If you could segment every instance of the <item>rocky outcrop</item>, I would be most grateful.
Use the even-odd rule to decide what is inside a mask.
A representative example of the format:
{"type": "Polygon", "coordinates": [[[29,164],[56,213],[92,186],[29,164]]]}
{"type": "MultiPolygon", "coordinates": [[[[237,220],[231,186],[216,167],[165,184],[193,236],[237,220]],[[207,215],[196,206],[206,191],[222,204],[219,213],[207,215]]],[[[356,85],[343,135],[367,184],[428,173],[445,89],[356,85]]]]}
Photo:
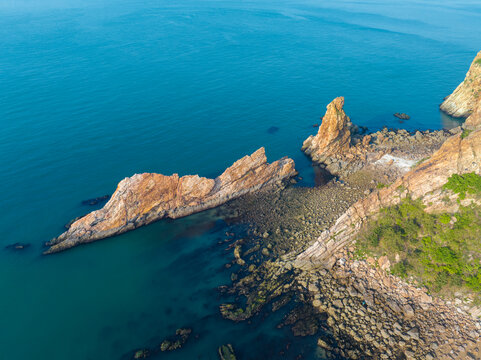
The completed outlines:
{"type": "Polygon", "coordinates": [[[479,99],[481,95],[481,52],[479,52],[472,63],[464,81],[455,89],[453,93],[446,98],[440,107],[442,111],[454,117],[459,117],[464,118],[469,116],[473,112],[476,103],[479,99]]]}
{"type": "Polygon", "coordinates": [[[94,211],[74,222],[65,233],[47,243],[50,248],[44,253],[48,254],[64,250],[83,243],[87,243],[123,233],[164,218],[170,218],[175,219],[218,206],[230,200],[265,187],[274,185],[296,175],[294,161],[288,158],[283,158],[268,165],[264,148],[260,148],[250,156],[246,156],[236,162],[221,175],[215,179],[210,179],[193,175],[180,177],[176,174],[169,176],[152,173],[137,174],[120,182],[110,200],[102,209],[94,211]]]}
{"type": "MultiPolygon", "coordinates": [[[[474,129],[480,126],[481,126],[481,95],[471,115],[468,117],[463,125],[466,129],[474,129]]],[[[481,86],[480,89],[481,91],[481,86]]]]}
{"type": "Polygon", "coordinates": [[[420,164],[397,180],[390,186],[374,192],[367,197],[355,203],[343,214],[329,230],[324,231],[318,239],[305,251],[298,256],[295,262],[295,266],[305,269],[318,266],[331,267],[335,259],[332,255],[352,241],[369,216],[375,215],[381,208],[398,204],[402,198],[408,195],[415,199],[421,198],[430,211],[441,210],[445,206],[442,199],[447,195],[443,187],[451,175],[473,172],[481,175],[481,164],[480,160],[481,148],[481,128],[466,134],[457,134],[448,139],[436,153],[429,159],[420,164]]]}
{"type": "Polygon", "coordinates": [[[319,164],[332,174],[345,177],[364,168],[368,168],[378,173],[380,178],[386,176],[389,180],[393,180],[407,172],[418,161],[433,154],[452,133],[444,130],[431,132],[427,131],[422,132],[418,131],[411,133],[405,130],[385,129],[374,133],[362,134],[357,126],[353,124],[343,110],[344,98],[340,97],[334,100],[327,106],[327,110],[317,134],[306,139],[303,144],[302,149],[315,162],[319,164]]]}
{"type": "Polygon", "coordinates": [[[317,135],[311,136],[304,141],[302,148],[304,152],[312,157],[315,162],[325,162],[331,157],[348,151],[351,145],[351,132],[352,124],[349,118],[344,111],[344,97],[338,97],[327,106],[327,110],[322,120],[322,124],[319,128],[317,135]]]}

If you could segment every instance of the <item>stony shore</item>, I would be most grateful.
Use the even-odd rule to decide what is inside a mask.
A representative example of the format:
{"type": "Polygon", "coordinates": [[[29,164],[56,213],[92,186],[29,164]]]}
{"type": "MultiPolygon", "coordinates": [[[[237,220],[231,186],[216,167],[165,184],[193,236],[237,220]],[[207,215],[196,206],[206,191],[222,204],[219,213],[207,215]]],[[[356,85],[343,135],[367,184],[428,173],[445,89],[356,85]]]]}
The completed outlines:
{"type": "Polygon", "coordinates": [[[321,328],[323,334],[318,339],[320,356],[330,358],[367,359],[476,359],[481,358],[479,338],[481,334],[481,322],[475,319],[469,311],[472,307],[462,299],[450,302],[428,295],[425,290],[391,275],[388,268],[382,267],[373,259],[363,261],[356,258],[353,247],[343,248],[332,256],[332,265],[330,269],[319,268],[297,269],[293,264],[298,254],[308,247],[323,229],[329,228],[344,211],[357,200],[376,190],[380,182],[373,178],[374,172],[364,172],[353,174],[342,180],[333,179],[325,186],[314,188],[290,187],[276,192],[260,194],[251,198],[243,198],[227,205],[222,211],[246,214],[240,218],[251,225],[249,231],[251,242],[241,239],[242,246],[237,248],[232,286],[226,291],[248,299],[245,308],[232,304],[220,308],[226,318],[237,321],[245,320],[254,315],[270,302],[275,311],[293,299],[299,299],[306,306],[289,313],[284,324],[290,326],[294,334],[301,336],[318,334],[321,328]]]}
{"type": "Polygon", "coordinates": [[[325,351],[327,355],[339,355],[351,359],[360,359],[364,358],[381,359],[481,359],[480,345],[481,323],[475,320],[459,306],[454,306],[427,294],[424,289],[418,289],[391,275],[379,266],[362,261],[355,260],[347,249],[341,254],[331,270],[319,269],[301,273],[298,277],[298,289],[307,293],[306,299],[310,300],[313,306],[321,312],[328,314],[327,323],[332,332],[331,341],[324,339],[319,340],[319,344],[325,351]]]}
{"type": "Polygon", "coordinates": [[[469,109],[471,116],[462,127],[450,130],[408,132],[404,130],[385,129],[367,135],[350,122],[343,109],[344,98],[337,98],[329,105],[318,134],[306,140],[302,148],[317,164],[337,176],[325,185],[313,188],[290,187],[279,192],[243,198],[226,206],[250,225],[249,241],[242,239],[234,249],[235,260],[232,286],[222,290],[247,300],[222,305],[220,310],[224,317],[237,321],[247,320],[270,302],[274,312],[294,299],[305,304],[292,309],[279,326],[289,325],[296,336],[323,334],[317,340],[320,358],[377,359],[481,359],[481,310],[462,295],[448,300],[431,296],[425,289],[391,274],[388,262],[385,258],[360,260],[351,244],[366,220],[382,207],[397,203],[405,196],[420,198],[430,211],[449,211],[468,200],[455,201],[456,195],[441,190],[450,175],[472,171],[478,174],[481,170],[477,158],[481,141],[481,105],[469,109]],[[449,210],[446,201],[450,199],[449,210]]]}

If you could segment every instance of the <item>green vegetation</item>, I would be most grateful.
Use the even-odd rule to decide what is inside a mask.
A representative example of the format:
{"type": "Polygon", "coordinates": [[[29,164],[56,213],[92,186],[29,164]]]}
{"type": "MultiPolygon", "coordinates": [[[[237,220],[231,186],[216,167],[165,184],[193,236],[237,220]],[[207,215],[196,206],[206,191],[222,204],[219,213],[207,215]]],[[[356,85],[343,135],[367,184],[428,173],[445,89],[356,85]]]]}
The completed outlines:
{"type": "Polygon", "coordinates": [[[461,139],[463,139],[467,137],[472,131],[473,130],[464,129],[461,135],[461,139]]]}
{"type": "MultiPolygon", "coordinates": [[[[357,240],[356,252],[365,256],[378,256],[387,255],[392,263],[391,269],[392,273],[403,278],[412,277],[419,283],[424,284],[433,293],[451,296],[455,291],[466,290],[475,293],[477,302],[481,300],[481,229],[481,207],[474,205],[463,207],[455,214],[429,214],[424,210],[425,206],[418,200],[416,201],[406,197],[399,205],[383,209],[378,219],[371,222],[357,240]]],[[[469,193],[472,187],[467,186],[464,191],[469,193]]]]}
{"type": "Polygon", "coordinates": [[[428,159],[429,158],[423,158],[419,160],[414,164],[413,163],[412,168],[415,168],[416,167],[428,159]]]}
{"type": "Polygon", "coordinates": [[[380,182],[381,183],[377,183],[376,187],[377,189],[381,189],[386,187],[389,186],[385,184],[380,182]]]}
{"type": "Polygon", "coordinates": [[[481,66],[481,59],[479,59],[475,61],[475,65],[476,64],[481,66]]]}
{"type": "Polygon", "coordinates": [[[444,189],[448,189],[459,195],[459,199],[463,200],[466,198],[466,194],[481,194],[481,176],[480,176],[473,172],[461,175],[455,174],[450,176],[447,183],[443,186],[444,189]]]}

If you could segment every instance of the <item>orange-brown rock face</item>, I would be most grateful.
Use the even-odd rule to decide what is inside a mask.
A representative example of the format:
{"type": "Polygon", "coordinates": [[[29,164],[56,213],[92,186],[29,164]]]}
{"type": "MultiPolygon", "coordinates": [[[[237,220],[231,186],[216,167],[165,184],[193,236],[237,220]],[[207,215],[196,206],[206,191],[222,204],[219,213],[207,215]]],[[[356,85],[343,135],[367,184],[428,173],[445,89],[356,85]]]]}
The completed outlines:
{"type": "Polygon", "coordinates": [[[52,253],[64,250],[82,243],[86,243],[123,233],[166,217],[175,219],[217,206],[229,200],[289,178],[296,174],[293,160],[284,158],[268,165],[264,148],[260,148],[250,156],[246,156],[236,162],[221,175],[215,179],[210,179],[192,175],[180,177],[176,174],[169,176],[152,173],[137,174],[121,181],[111,199],[102,209],[94,211],[74,222],[66,232],[49,242],[50,247],[45,253],[52,253]]]}
{"type": "MultiPolygon", "coordinates": [[[[472,113],[466,120],[464,124],[464,127],[470,129],[476,128],[480,126],[481,124],[481,96],[480,96],[476,105],[472,113]]],[[[480,91],[481,93],[481,89],[480,87],[480,91]]]]}
{"type": "Polygon", "coordinates": [[[314,162],[318,163],[332,174],[343,177],[363,169],[367,169],[378,172],[380,178],[386,177],[392,181],[409,170],[414,163],[429,156],[440,147],[450,133],[442,131],[434,132],[422,132],[410,133],[404,130],[389,130],[385,128],[381,131],[364,135],[357,126],[353,125],[343,109],[344,98],[338,97],[327,106],[327,110],[317,134],[305,140],[302,149],[314,162]]]}
{"type": "Polygon", "coordinates": [[[351,123],[349,118],[343,110],[344,102],[344,97],[338,97],[331,102],[328,106],[317,135],[311,136],[303,142],[302,151],[311,156],[314,161],[319,162],[325,162],[328,158],[345,152],[349,150],[351,141],[351,123]]]}
{"type": "Polygon", "coordinates": [[[479,52],[472,63],[464,81],[458,86],[452,94],[447,97],[440,107],[443,111],[452,116],[457,117],[468,117],[473,111],[481,95],[481,52],[479,52]]]}
{"type": "MultiPolygon", "coordinates": [[[[430,211],[443,210],[444,203],[442,199],[448,194],[443,190],[443,186],[451,175],[474,172],[481,176],[481,130],[479,128],[463,138],[460,133],[450,138],[427,160],[402,176],[389,187],[378,190],[351,206],[336,222],[329,230],[324,231],[318,239],[305,251],[298,256],[294,265],[305,270],[315,266],[328,266],[334,253],[352,241],[368,217],[376,214],[381,208],[398,204],[402,198],[408,195],[415,199],[421,198],[430,211]]],[[[481,122],[481,117],[472,121],[481,122]]]]}

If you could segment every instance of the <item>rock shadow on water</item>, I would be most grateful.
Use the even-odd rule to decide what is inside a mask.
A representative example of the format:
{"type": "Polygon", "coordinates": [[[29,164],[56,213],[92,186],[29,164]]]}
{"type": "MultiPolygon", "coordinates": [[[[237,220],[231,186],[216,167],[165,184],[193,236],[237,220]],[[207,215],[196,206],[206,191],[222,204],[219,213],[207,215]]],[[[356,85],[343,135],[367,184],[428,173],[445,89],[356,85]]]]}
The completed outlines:
{"type": "Polygon", "coordinates": [[[462,125],[466,119],[464,118],[455,118],[447,114],[440,110],[440,116],[442,127],[443,129],[450,130],[462,125]]]}
{"type": "Polygon", "coordinates": [[[313,167],[314,175],[314,182],[316,187],[324,186],[325,185],[333,179],[335,178],[335,176],[331,174],[328,170],[320,166],[313,164],[312,167],[313,167]]]}

